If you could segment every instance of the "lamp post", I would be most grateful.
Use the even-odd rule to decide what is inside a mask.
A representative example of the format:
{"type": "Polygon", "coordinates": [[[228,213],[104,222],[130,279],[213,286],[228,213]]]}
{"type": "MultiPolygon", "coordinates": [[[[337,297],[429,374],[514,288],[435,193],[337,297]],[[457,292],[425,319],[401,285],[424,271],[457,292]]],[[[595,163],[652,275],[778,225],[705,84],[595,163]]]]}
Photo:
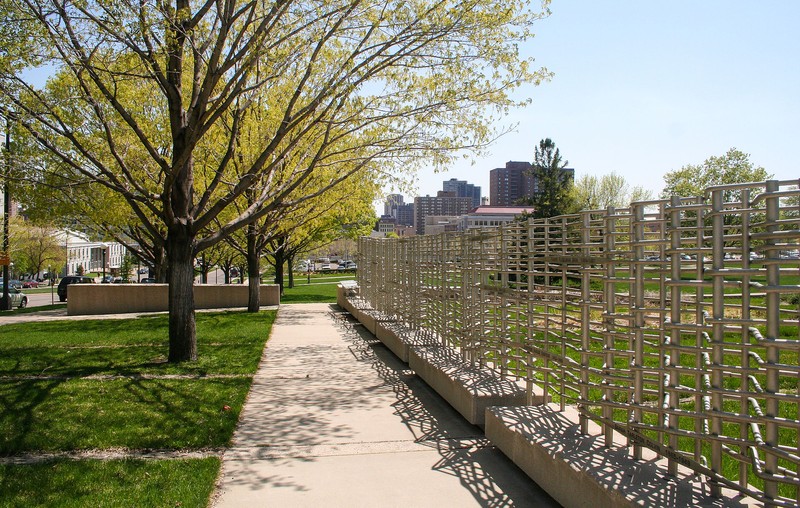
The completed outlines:
{"type": "Polygon", "coordinates": [[[69,253],[68,246],[69,234],[69,230],[65,229],[65,265],[64,274],[65,278],[68,274],[69,270],[69,253]]]}
{"type": "Polygon", "coordinates": [[[10,170],[11,159],[10,154],[10,138],[11,116],[5,109],[3,112],[6,117],[5,150],[4,178],[3,187],[4,206],[3,221],[3,247],[2,252],[3,270],[2,299],[0,299],[0,310],[9,310],[11,306],[9,291],[9,265],[10,261],[9,256],[9,224],[11,209],[9,186],[10,170]]]}
{"type": "Polygon", "coordinates": [[[101,252],[102,256],[102,282],[106,282],[106,247],[103,243],[101,252]]]}

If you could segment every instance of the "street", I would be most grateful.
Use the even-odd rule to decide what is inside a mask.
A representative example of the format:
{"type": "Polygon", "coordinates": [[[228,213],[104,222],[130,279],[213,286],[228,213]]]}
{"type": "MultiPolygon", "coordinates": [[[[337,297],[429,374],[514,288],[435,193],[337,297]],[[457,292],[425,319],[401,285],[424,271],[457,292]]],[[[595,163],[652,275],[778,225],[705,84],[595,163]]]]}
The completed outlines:
{"type": "Polygon", "coordinates": [[[43,293],[31,293],[25,290],[23,290],[28,299],[28,307],[36,307],[50,305],[53,303],[59,303],[58,295],[56,293],[53,287],[52,296],[50,292],[43,293]]]}

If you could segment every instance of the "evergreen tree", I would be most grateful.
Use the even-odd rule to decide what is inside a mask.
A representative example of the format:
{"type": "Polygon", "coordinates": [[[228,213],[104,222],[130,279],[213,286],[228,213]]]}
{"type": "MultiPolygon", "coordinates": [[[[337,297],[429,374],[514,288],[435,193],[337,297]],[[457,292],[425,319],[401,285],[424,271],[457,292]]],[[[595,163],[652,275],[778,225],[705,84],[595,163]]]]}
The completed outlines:
{"type": "Polygon", "coordinates": [[[535,148],[534,160],[532,164],[532,174],[535,184],[533,196],[527,203],[534,207],[533,217],[538,218],[545,218],[574,212],[577,208],[572,190],[573,184],[571,172],[565,170],[568,161],[563,160],[559,150],[549,137],[540,141],[539,146],[535,148]]]}

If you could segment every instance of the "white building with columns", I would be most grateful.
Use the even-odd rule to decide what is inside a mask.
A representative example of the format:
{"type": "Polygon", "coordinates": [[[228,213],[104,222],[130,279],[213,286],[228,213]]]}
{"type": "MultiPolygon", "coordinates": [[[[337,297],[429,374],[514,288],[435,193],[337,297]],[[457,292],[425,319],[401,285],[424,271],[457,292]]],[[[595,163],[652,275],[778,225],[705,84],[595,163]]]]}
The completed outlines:
{"type": "Polygon", "coordinates": [[[118,272],[127,250],[122,244],[115,242],[109,242],[91,241],[87,235],[77,232],[67,230],[56,233],[58,243],[64,246],[64,251],[66,267],[66,273],[61,275],[76,275],[79,266],[83,267],[83,272],[103,272],[104,264],[106,273],[111,274],[118,272]]]}

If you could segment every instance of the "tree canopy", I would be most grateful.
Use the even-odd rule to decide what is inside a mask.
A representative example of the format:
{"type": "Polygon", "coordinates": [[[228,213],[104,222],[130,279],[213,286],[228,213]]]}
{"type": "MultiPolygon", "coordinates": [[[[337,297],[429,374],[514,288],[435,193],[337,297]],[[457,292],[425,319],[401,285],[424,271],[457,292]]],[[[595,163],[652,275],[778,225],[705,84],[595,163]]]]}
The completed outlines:
{"type": "Polygon", "coordinates": [[[668,198],[673,195],[684,196],[701,196],[707,187],[721,185],[763,181],[772,178],[763,167],[757,166],[749,160],[749,155],[734,148],[730,148],[723,156],[711,156],[699,165],[684,165],[681,169],[666,173],[664,177],[665,184],[662,194],[662,198],[668,198]]]}
{"type": "Polygon", "coordinates": [[[168,259],[170,291],[170,362],[197,358],[192,287],[194,256],[237,231],[275,212],[314,199],[358,173],[368,171],[374,180],[431,164],[441,168],[461,150],[479,151],[498,134],[496,119],[523,102],[511,97],[517,87],[549,77],[518,54],[518,43],[530,37],[533,23],[548,12],[532,12],[522,0],[499,3],[489,0],[448,1],[280,0],[274,2],[191,0],[131,3],[120,0],[0,0],[2,32],[15,26],[26,42],[9,48],[0,64],[0,103],[15,111],[17,121],[48,155],[38,169],[98,184],[120,198],[155,242],[163,244],[168,259]],[[29,72],[20,72],[27,66],[50,66],[54,73],[43,88],[29,72]],[[325,181],[301,192],[306,181],[324,171],[325,181]],[[232,212],[230,207],[249,192],[247,206],[232,212]],[[244,147],[244,130],[251,134],[244,147]]]}
{"type": "Polygon", "coordinates": [[[584,210],[594,210],[605,209],[612,206],[618,208],[626,207],[635,201],[643,201],[652,199],[651,192],[639,186],[631,188],[622,176],[613,172],[599,177],[592,175],[583,175],[574,185],[574,194],[577,207],[584,210]]]}
{"type": "Polygon", "coordinates": [[[64,249],[57,241],[54,229],[48,226],[28,223],[24,224],[21,220],[15,217],[11,222],[11,255],[17,271],[21,273],[27,273],[35,276],[40,275],[46,268],[60,264],[64,257],[64,249]]]}

